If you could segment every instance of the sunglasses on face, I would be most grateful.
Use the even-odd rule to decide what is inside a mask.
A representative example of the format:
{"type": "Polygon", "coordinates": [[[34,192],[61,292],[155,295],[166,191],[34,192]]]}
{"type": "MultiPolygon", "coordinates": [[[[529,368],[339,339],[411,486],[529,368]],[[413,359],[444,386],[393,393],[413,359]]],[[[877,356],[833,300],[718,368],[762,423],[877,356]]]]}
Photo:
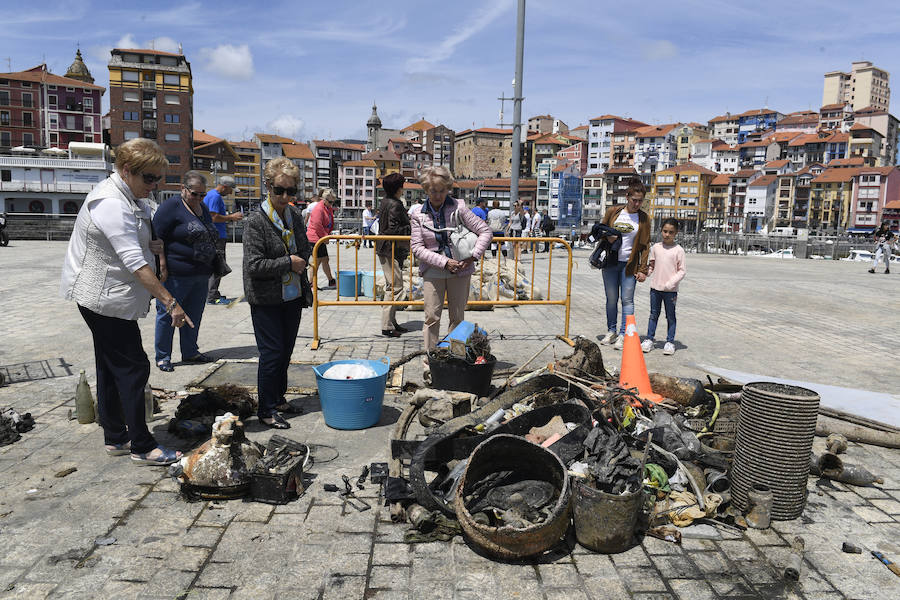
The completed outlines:
{"type": "Polygon", "coordinates": [[[144,184],[150,185],[158,182],[162,179],[162,175],[155,175],[147,173],[141,174],[144,184]]]}
{"type": "Polygon", "coordinates": [[[199,192],[195,192],[187,188],[183,189],[193,198],[203,197],[204,193],[199,192]]]}
{"type": "Polygon", "coordinates": [[[272,189],[272,193],[276,196],[280,196],[286,194],[291,197],[296,196],[298,189],[297,187],[289,187],[274,186],[272,189]]]}

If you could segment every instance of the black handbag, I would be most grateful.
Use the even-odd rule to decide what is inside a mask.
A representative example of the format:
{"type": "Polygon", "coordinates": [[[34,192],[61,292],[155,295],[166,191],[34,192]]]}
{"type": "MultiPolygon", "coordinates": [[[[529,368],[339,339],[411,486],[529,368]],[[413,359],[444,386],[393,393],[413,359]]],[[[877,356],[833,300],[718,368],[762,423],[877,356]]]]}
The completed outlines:
{"type": "Polygon", "coordinates": [[[217,252],[212,263],[212,267],[214,276],[220,278],[230,274],[232,271],[231,267],[226,263],[225,257],[217,252]]]}

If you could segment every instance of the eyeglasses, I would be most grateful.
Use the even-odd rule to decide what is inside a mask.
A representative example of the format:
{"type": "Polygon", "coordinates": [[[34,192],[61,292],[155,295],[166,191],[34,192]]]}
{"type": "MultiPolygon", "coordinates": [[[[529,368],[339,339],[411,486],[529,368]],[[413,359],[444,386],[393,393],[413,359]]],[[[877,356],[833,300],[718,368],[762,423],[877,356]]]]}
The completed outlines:
{"type": "Polygon", "coordinates": [[[286,194],[291,197],[296,196],[298,189],[297,187],[291,187],[287,188],[279,186],[273,186],[272,189],[272,193],[276,196],[280,196],[286,194]]]}
{"type": "Polygon", "coordinates": [[[158,182],[162,179],[162,175],[155,175],[147,173],[142,173],[142,179],[145,184],[150,185],[158,182]]]}
{"type": "Polygon", "coordinates": [[[187,188],[183,189],[193,198],[203,197],[205,194],[201,192],[195,192],[187,188]]]}

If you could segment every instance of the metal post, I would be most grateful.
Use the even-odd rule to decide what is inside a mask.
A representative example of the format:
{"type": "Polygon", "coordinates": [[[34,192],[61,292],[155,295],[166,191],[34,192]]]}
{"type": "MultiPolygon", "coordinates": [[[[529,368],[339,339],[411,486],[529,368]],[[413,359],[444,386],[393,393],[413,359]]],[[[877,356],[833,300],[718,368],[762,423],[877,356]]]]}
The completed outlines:
{"type": "Polygon", "coordinates": [[[519,191],[519,173],[521,158],[521,129],[523,61],[524,46],[525,0],[518,0],[517,30],[516,45],[516,67],[514,89],[514,112],[512,142],[510,194],[510,207],[518,199],[519,191]]]}

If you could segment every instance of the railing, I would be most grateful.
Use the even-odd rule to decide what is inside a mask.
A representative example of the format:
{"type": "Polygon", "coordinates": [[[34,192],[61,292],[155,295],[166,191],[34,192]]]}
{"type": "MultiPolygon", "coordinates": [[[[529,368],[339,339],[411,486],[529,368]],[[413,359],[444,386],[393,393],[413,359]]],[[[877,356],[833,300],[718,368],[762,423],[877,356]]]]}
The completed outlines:
{"type": "Polygon", "coordinates": [[[95,160],[73,159],[63,158],[59,159],[24,156],[20,157],[8,156],[0,155],[0,166],[25,167],[69,168],[76,169],[101,169],[109,171],[112,165],[102,160],[95,160]]]}
{"type": "Polygon", "coordinates": [[[44,183],[36,181],[32,182],[15,181],[9,182],[0,182],[0,191],[13,192],[75,193],[87,193],[93,190],[100,181],[95,182],[62,182],[44,183]]]}
{"type": "MultiPolygon", "coordinates": [[[[388,241],[392,243],[392,266],[397,242],[410,242],[410,236],[381,235],[329,235],[319,239],[314,246],[311,257],[313,272],[317,272],[319,247],[334,239],[338,241],[333,269],[338,282],[337,301],[320,300],[316,281],[312,281],[313,297],[313,340],[310,347],[315,351],[320,345],[318,314],[320,307],[397,306],[424,306],[424,300],[376,300],[373,286],[373,299],[360,300],[358,280],[360,276],[359,249],[364,241],[388,241]],[[354,249],[354,295],[346,300],[341,299],[339,282],[341,249],[341,240],[351,241],[354,249]]],[[[571,282],[573,266],[572,246],[566,241],[556,237],[541,238],[537,237],[493,237],[492,243],[502,244],[508,242],[517,245],[531,245],[533,250],[538,243],[562,244],[567,252],[566,298],[551,300],[553,252],[548,252],[547,284],[546,298],[534,299],[535,260],[531,260],[530,292],[527,299],[500,299],[501,279],[501,260],[513,262],[513,293],[518,294],[519,252],[513,249],[514,258],[508,259],[502,256],[502,252],[497,251],[497,281],[495,299],[484,299],[485,276],[483,267],[488,259],[485,255],[478,262],[475,275],[479,277],[478,300],[469,299],[466,306],[501,306],[554,305],[565,306],[564,332],[557,337],[571,345],[575,344],[569,337],[569,327],[571,303],[571,282]]],[[[409,263],[408,298],[413,296],[413,259],[410,255],[409,263]]],[[[373,252],[372,272],[377,273],[379,264],[377,254],[373,252]]],[[[394,281],[393,266],[390,275],[390,282],[394,281]]],[[[389,274],[384,273],[385,283],[389,274]]]]}

